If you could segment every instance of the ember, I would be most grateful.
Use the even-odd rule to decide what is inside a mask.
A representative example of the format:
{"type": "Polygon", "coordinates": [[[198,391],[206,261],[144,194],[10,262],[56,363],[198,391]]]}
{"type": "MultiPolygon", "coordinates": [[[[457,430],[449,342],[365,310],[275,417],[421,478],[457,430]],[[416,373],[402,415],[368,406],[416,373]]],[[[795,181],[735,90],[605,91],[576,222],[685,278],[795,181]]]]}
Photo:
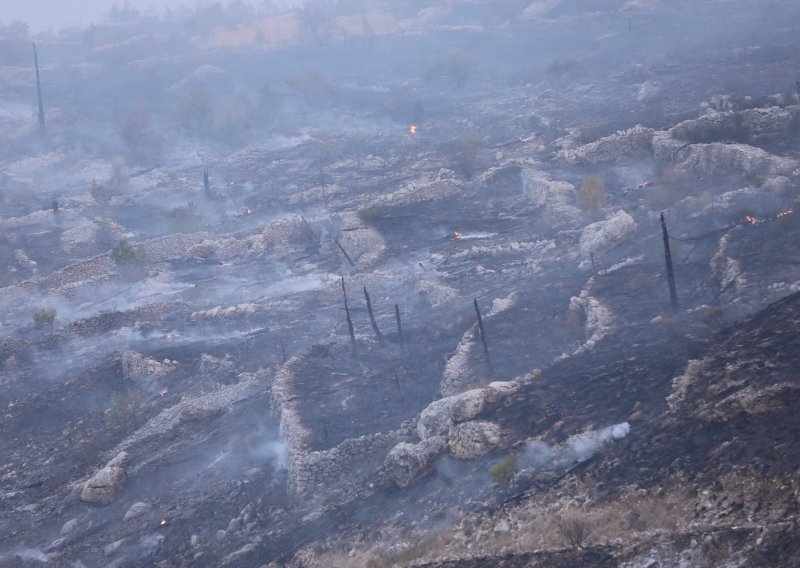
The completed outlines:
{"type": "Polygon", "coordinates": [[[113,222],[109,222],[109,228],[113,230],[115,230],[119,228],[119,225],[116,223],[112,221],[113,222]]]}
{"type": "Polygon", "coordinates": [[[751,224],[756,224],[758,223],[758,219],[755,217],[750,215],[746,215],[744,218],[745,221],[751,224]]]}
{"type": "Polygon", "coordinates": [[[408,132],[413,135],[415,135],[417,132],[417,126],[415,125],[409,125],[408,128],[408,132]]]}
{"type": "Polygon", "coordinates": [[[166,526],[168,523],[169,522],[165,519],[161,519],[159,526],[166,526]]]}
{"type": "Polygon", "coordinates": [[[646,189],[649,187],[650,183],[649,181],[645,180],[638,184],[638,189],[646,189]]]}
{"type": "Polygon", "coordinates": [[[459,232],[454,230],[453,235],[456,239],[460,239],[462,238],[462,234],[459,232]]]}
{"type": "Polygon", "coordinates": [[[783,211],[779,212],[776,216],[776,218],[781,218],[785,217],[794,213],[794,209],[790,209],[783,211]]]}
{"type": "Polygon", "coordinates": [[[245,213],[248,215],[252,214],[252,210],[248,208],[249,209],[246,209],[245,213]]]}

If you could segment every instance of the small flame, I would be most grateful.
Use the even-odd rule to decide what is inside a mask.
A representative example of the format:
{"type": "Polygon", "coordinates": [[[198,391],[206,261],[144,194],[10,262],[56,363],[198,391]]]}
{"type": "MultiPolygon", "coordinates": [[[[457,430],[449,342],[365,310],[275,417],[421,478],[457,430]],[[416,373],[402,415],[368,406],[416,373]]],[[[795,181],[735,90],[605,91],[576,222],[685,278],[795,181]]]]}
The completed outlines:
{"type": "Polygon", "coordinates": [[[166,389],[161,389],[159,392],[162,397],[166,395],[168,392],[168,390],[166,389]]]}
{"type": "Polygon", "coordinates": [[[408,130],[409,134],[413,135],[417,134],[417,130],[418,130],[417,126],[412,124],[408,126],[408,130]]]}
{"type": "Polygon", "coordinates": [[[645,189],[649,187],[650,183],[649,181],[645,180],[644,180],[638,184],[638,189],[645,189]]]}
{"type": "Polygon", "coordinates": [[[462,234],[458,231],[454,231],[453,234],[453,235],[456,239],[460,239],[462,238],[462,234]]]}
{"type": "Polygon", "coordinates": [[[789,210],[782,211],[777,214],[776,218],[780,218],[785,217],[794,213],[794,209],[787,209],[789,210]]]}
{"type": "Polygon", "coordinates": [[[252,214],[252,210],[248,208],[245,213],[248,215],[252,214]]]}
{"type": "Polygon", "coordinates": [[[751,224],[756,224],[758,223],[758,219],[755,217],[750,215],[746,215],[744,218],[745,221],[751,224]]]}
{"type": "Polygon", "coordinates": [[[161,519],[159,526],[166,526],[168,523],[169,522],[165,519],[161,519]]]}
{"type": "Polygon", "coordinates": [[[109,228],[113,230],[115,230],[119,228],[119,225],[115,222],[111,221],[113,222],[109,222],[109,228]]]}

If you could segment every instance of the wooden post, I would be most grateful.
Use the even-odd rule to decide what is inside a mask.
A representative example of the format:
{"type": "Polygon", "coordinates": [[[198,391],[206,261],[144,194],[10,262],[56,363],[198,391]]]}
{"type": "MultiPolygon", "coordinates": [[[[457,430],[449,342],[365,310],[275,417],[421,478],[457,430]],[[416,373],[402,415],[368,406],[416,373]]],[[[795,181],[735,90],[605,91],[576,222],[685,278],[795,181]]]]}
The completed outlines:
{"type": "Polygon", "coordinates": [[[477,316],[477,320],[481,339],[488,366],[491,370],[491,363],[486,336],[481,314],[478,306],[477,297],[474,300],[474,308],[476,312],[477,316]]]}
{"type": "Polygon", "coordinates": [[[678,308],[678,303],[675,283],[673,266],[669,242],[669,236],[663,212],[660,215],[665,256],[666,268],[671,305],[673,312],[677,312],[678,308]]]}
{"type": "Polygon", "coordinates": [[[370,320],[372,326],[377,338],[379,345],[383,347],[384,343],[383,336],[378,327],[373,311],[369,295],[366,286],[364,286],[363,289],[366,301],[368,313],[370,320]]]}
{"type": "Polygon", "coordinates": [[[405,348],[404,342],[404,338],[402,328],[400,312],[398,303],[394,305],[395,311],[395,315],[398,333],[401,349],[405,348]]]}
{"type": "Polygon", "coordinates": [[[343,293],[347,324],[348,324],[348,329],[351,340],[352,350],[353,354],[356,354],[357,347],[353,324],[350,314],[347,299],[346,293],[345,282],[343,275],[341,278],[341,282],[343,293]]]}
{"type": "Polygon", "coordinates": [[[46,131],[45,113],[44,113],[42,92],[40,80],[40,75],[38,61],[38,55],[35,42],[33,42],[35,68],[37,92],[38,108],[38,118],[40,127],[42,131],[46,131]]]}

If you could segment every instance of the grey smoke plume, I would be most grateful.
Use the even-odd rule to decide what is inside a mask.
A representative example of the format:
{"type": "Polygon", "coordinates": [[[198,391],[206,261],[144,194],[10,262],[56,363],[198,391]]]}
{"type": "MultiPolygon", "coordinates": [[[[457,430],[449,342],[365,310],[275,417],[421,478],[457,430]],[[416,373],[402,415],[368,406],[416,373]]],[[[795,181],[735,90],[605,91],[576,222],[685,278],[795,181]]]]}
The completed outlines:
{"type": "Polygon", "coordinates": [[[580,462],[590,458],[599,450],[610,441],[624,438],[630,431],[630,426],[627,421],[598,430],[590,431],[574,435],[569,438],[561,445],[552,446],[540,441],[531,441],[519,457],[519,464],[521,468],[548,469],[567,467],[576,462],[580,462]]]}
{"type": "Polygon", "coordinates": [[[46,563],[49,561],[49,557],[43,552],[37,549],[19,549],[15,551],[7,553],[0,553],[0,564],[2,564],[6,561],[12,562],[13,560],[31,563],[35,562],[46,563]]]}

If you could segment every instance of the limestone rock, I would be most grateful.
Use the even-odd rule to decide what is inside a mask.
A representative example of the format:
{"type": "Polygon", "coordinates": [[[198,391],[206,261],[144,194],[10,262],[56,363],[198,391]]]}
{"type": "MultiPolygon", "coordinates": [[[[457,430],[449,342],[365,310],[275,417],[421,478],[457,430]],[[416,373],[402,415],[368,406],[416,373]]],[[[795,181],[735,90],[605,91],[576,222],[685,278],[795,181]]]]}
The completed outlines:
{"type": "Polygon", "coordinates": [[[130,506],[124,516],[124,520],[128,521],[132,519],[140,517],[149,511],[150,511],[151,507],[148,503],[144,502],[136,502],[130,506]]]}
{"type": "Polygon", "coordinates": [[[547,208],[547,216],[553,218],[554,223],[560,223],[575,224],[581,217],[583,213],[574,205],[576,201],[576,191],[574,186],[568,182],[552,178],[544,172],[530,168],[525,168],[522,172],[523,193],[534,206],[547,208]]]}
{"type": "Polygon", "coordinates": [[[236,373],[236,364],[228,354],[225,358],[218,358],[203,352],[199,366],[199,372],[201,376],[217,379],[227,380],[233,377],[236,373]]]}
{"type": "Polygon", "coordinates": [[[500,445],[502,438],[501,428],[496,423],[485,421],[471,421],[455,425],[450,428],[448,439],[448,445],[452,454],[463,459],[471,459],[488,453],[500,445]]]}
{"type": "Polygon", "coordinates": [[[62,525],[60,532],[60,536],[66,536],[72,533],[76,530],[78,523],[78,518],[73,518],[62,525]]]}
{"type": "Polygon", "coordinates": [[[108,462],[106,463],[106,467],[123,467],[127,465],[130,461],[131,457],[129,453],[125,451],[121,451],[121,452],[108,462]]]}
{"type": "Polygon", "coordinates": [[[566,149],[557,153],[556,158],[559,162],[569,165],[582,164],[592,164],[609,161],[619,161],[638,160],[653,153],[653,142],[654,130],[639,125],[630,129],[618,132],[612,135],[584,145],[574,149],[566,149]]]}
{"type": "Polygon", "coordinates": [[[436,461],[447,449],[446,439],[442,436],[434,436],[417,444],[401,443],[396,445],[387,455],[384,465],[389,476],[398,487],[406,487],[414,480],[424,475],[434,467],[436,461]]]}
{"type": "Polygon", "coordinates": [[[127,481],[127,476],[125,470],[120,467],[112,467],[106,466],[98,471],[95,475],[86,482],[81,493],[81,500],[88,503],[108,504],[115,500],[124,487],[127,481]]]}
{"type": "Polygon", "coordinates": [[[159,362],[156,360],[138,353],[129,351],[122,354],[122,369],[124,378],[132,381],[142,386],[148,386],[154,381],[174,371],[177,366],[175,362],[169,361],[159,362]]]}
{"type": "Polygon", "coordinates": [[[585,227],[580,238],[580,250],[584,259],[589,258],[592,253],[604,252],[622,242],[636,230],[636,223],[632,217],[624,211],[620,210],[608,219],[591,224],[585,227]]]}
{"type": "Polygon", "coordinates": [[[509,382],[493,382],[486,388],[475,389],[462,393],[437,400],[428,405],[421,413],[417,425],[417,432],[422,440],[436,436],[447,436],[451,426],[457,423],[469,421],[478,415],[490,404],[495,404],[507,396],[514,393],[519,387],[519,383],[509,382]]]}

